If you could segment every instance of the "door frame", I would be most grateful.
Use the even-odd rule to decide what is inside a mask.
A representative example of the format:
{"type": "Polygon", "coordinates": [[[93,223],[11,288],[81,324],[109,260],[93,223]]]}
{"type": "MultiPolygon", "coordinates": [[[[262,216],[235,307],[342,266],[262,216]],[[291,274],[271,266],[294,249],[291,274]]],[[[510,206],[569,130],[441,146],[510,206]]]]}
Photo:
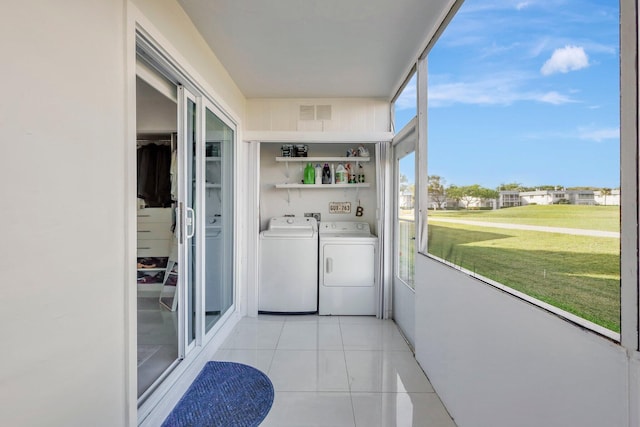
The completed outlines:
{"type": "MultiPolygon", "coordinates": [[[[136,59],[141,51],[146,62],[153,64],[152,68],[176,86],[182,85],[196,97],[196,120],[200,120],[199,112],[205,105],[234,130],[230,176],[232,180],[229,201],[232,212],[237,212],[239,200],[237,195],[238,171],[238,147],[241,136],[238,130],[238,115],[228,114],[228,108],[214,100],[215,92],[210,87],[202,84],[203,80],[174,49],[170,48],[154,27],[144,20],[138,10],[133,10],[129,21],[131,30],[128,36],[128,118],[127,136],[125,150],[127,158],[126,185],[127,199],[126,259],[127,271],[124,285],[126,306],[127,352],[125,367],[127,378],[127,425],[153,425],[161,421],[175,405],[200,370],[211,357],[213,349],[220,345],[241,317],[242,304],[239,300],[238,279],[240,271],[238,262],[232,263],[233,301],[231,306],[207,334],[197,334],[190,352],[187,347],[186,357],[165,373],[162,380],[143,401],[137,400],[137,332],[136,287],[131,285],[136,276],[136,193],[135,184],[137,180],[135,147],[136,123],[135,89],[136,59]]],[[[235,217],[230,231],[233,241],[231,245],[234,259],[239,259],[239,225],[235,217]]],[[[205,261],[194,254],[198,263],[205,261]]],[[[193,327],[198,328],[200,322],[196,321],[193,327]]],[[[197,124],[196,132],[202,127],[197,124]]]]}
{"type": "MultiPolygon", "coordinates": [[[[413,349],[415,345],[415,290],[398,277],[399,262],[397,257],[399,232],[398,223],[399,193],[399,159],[408,155],[413,152],[415,154],[414,181],[416,192],[418,188],[418,171],[417,162],[418,158],[417,119],[413,118],[393,139],[391,154],[392,196],[393,204],[392,220],[391,283],[392,287],[391,296],[392,317],[413,349]]],[[[418,198],[416,193],[414,205],[414,224],[418,233],[418,198]]],[[[414,240],[414,253],[417,254],[416,240],[414,240]]]]}

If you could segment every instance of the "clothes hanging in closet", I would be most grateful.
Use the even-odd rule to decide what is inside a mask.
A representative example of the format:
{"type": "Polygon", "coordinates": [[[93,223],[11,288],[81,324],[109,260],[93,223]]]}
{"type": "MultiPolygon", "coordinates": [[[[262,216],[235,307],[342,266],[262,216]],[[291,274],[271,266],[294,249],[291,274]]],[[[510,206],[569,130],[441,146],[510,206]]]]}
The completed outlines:
{"type": "Polygon", "coordinates": [[[171,179],[170,175],[171,161],[171,147],[167,145],[147,144],[138,148],[137,153],[137,174],[138,184],[137,189],[138,197],[145,200],[149,207],[167,207],[171,205],[171,179]]]}

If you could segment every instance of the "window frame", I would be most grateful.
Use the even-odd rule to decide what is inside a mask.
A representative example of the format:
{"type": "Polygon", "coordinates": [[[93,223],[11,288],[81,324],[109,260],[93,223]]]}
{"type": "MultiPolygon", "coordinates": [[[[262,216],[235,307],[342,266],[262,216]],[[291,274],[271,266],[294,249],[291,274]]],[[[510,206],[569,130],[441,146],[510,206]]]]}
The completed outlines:
{"type": "Polygon", "coordinates": [[[416,148],[418,163],[416,174],[416,203],[419,207],[417,230],[418,247],[416,261],[422,256],[464,272],[482,283],[499,289],[527,303],[534,305],[575,325],[618,343],[628,349],[640,351],[640,292],[639,288],[640,234],[639,228],[640,216],[639,155],[640,151],[638,146],[640,122],[638,96],[640,81],[638,53],[638,9],[634,0],[620,0],[620,46],[620,185],[621,191],[620,202],[621,232],[620,247],[620,266],[621,270],[620,285],[620,324],[621,332],[617,333],[489,279],[477,276],[471,272],[428,253],[427,249],[428,221],[427,197],[419,197],[426,193],[428,185],[427,156],[428,143],[427,138],[427,58],[430,51],[462,5],[464,0],[455,0],[440,26],[431,37],[392,100],[392,115],[394,110],[393,105],[415,70],[417,74],[417,99],[418,103],[417,118],[418,144],[416,148]]]}

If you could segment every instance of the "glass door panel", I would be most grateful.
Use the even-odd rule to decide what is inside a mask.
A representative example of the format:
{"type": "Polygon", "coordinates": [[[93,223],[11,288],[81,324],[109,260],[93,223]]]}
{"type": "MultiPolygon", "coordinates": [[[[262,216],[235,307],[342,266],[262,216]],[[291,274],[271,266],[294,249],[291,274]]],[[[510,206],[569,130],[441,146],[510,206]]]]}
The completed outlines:
{"type": "Polygon", "coordinates": [[[197,129],[196,98],[181,86],[179,92],[182,108],[183,120],[179,121],[178,143],[179,141],[178,169],[179,187],[177,215],[179,228],[178,265],[179,309],[182,314],[180,331],[182,335],[181,340],[183,347],[183,357],[193,347],[196,334],[196,321],[195,317],[197,304],[196,300],[198,296],[196,290],[197,273],[196,256],[197,234],[197,222],[195,216],[196,209],[197,169],[197,129]]]}
{"type": "Polygon", "coordinates": [[[397,274],[400,279],[414,289],[415,254],[415,151],[412,152],[399,159],[397,168],[398,196],[397,210],[396,214],[397,222],[396,226],[398,231],[397,240],[397,274]]]}
{"type": "Polygon", "coordinates": [[[393,318],[403,332],[410,344],[414,345],[415,299],[414,283],[416,243],[416,225],[415,206],[416,202],[415,185],[415,150],[416,144],[415,121],[413,121],[401,131],[394,142],[394,167],[393,174],[395,183],[394,188],[394,255],[393,264],[394,268],[393,287],[393,318]]]}
{"type": "Polygon", "coordinates": [[[176,146],[178,111],[174,92],[173,98],[165,97],[155,86],[137,76],[136,83],[137,113],[142,117],[153,117],[159,111],[173,111],[174,121],[166,124],[165,132],[157,132],[149,123],[142,120],[137,123],[137,227],[137,350],[137,395],[140,402],[144,401],[172,368],[178,364],[182,354],[179,342],[177,301],[175,280],[177,276],[174,266],[177,259],[177,242],[174,249],[174,203],[176,199],[168,187],[174,188],[173,184],[176,176],[171,174],[171,166],[175,158],[173,151],[176,146]]]}
{"type": "Polygon", "coordinates": [[[221,317],[233,304],[233,247],[232,243],[233,221],[231,200],[232,184],[233,146],[234,130],[218,117],[209,107],[205,107],[205,150],[204,221],[205,236],[204,241],[204,296],[205,332],[209,331],[221,317]]]}

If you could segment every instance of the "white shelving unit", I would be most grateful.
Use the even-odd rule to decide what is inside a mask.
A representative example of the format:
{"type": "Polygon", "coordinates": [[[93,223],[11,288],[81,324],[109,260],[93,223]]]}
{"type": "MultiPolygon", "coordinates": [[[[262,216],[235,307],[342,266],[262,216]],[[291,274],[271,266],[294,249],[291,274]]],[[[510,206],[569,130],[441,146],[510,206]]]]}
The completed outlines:
{"type": "Polygon", "coordinates": [[[320,162],[356,162],[354,163],[362,162],[366,162],[370,161],[370,157],[346,157],[341,157],[276,157],[276,162],[313,162],[311,163],[320,162]]]}
{"type": "MultiPolygon", "coordinates": [[[[356,156],[352,157],[338,156],[340,157],[275,157],[276,162],[285,163],[286,167],[285,177],[289,178],[289,163],[317,163],[321,164],[330,162],[349,163],[355,163],[357,169],[359,162],[366,162],[370,161],[370,157],[360,157],[356,156]]],[[[356,189],[358,192],[360,188],[369,188],[371,183],[356,183],[334,184],[313,184],[291,183],[274,184],[276,189],[287,189],[288,202],[290,202],[290,189],[306,189],[310,190],[329,189],[356,189]]]]}
{"type": "Polygon", "coordinates": [[[279,189],[331,189],[346,188],[344,189],[353,188],[366,188],[370,187],[370,183],[333,184],[309,184],[287,183],[280,184],[275,184],[275,187],[279,189]]]}

